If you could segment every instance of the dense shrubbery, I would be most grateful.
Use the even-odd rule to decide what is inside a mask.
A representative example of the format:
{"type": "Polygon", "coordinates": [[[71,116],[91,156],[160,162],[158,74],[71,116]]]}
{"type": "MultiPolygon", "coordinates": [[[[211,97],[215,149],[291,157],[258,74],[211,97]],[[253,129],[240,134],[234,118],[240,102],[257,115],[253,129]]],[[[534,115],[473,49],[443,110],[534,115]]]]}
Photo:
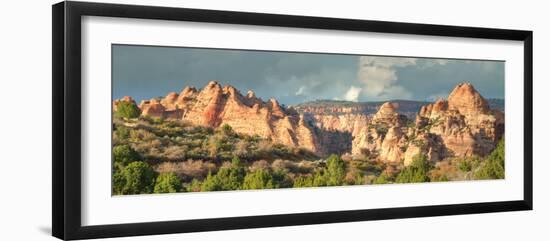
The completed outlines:
{"type": "Polygon", "coordinates": [[[268,189],[277,188],[275,183],[274,182],[273,177],[269,171],[264,169],[258,169],[255,171],[247,174],[244,179],[242,187],[242,189],[268,189]]]}
{"type": "Polygon", "coordinates": [[[152,168],[145,162],[138,161],[136,162],[132,162],[127,165],[120,170],[115,172],[113,176],[113,194],[139,194],[152,193],[155,184],[156,174],[152,168]]]}
{"type": "Polygon", "coordinates": [[[224,125],[217,129],[196,126],[192,126],[182,121],[158,119],[143,117],[138,120],[128,120],[114,119],[115,129],[113,133],[113,142],[118,145],[130,145],[146,159],[159,162],[166,161],[184,161],[188,159],[209,161],[220,163],[236,156],[244,160],[267,160],[272,161],[277,159],[294,160],[314,160],[318,158],[313,153],[301,148],[293,148],[273,143],[269,140],[254,136],[246,136],[235,133],[229,125],[224,125]]]}
{"type": "MultiPolygon", "coordinates": [[[[346,184],[357,184],[355,183],[345,183],[346,169],[346,164],[341,158],[336,155],[330,155],[326,162],[326,168],[321,168],[316,170],[313,175],[301,176],[295,179],[293,187],[308,187],[331,186],[338,186],[346,184]]],[[[364,184],[362,183],[356,183],[359,184],[364,184]]]]}
{"type": "Polygon", "coordinates": [[[343,180],[346,174],[345,165],[344,161],[339,157],[338,156],[333,154],[327,160],[327,168],[325,172],[324,173],[324,177],[326,180],[326,185],[329,186],[338,186],[343,184],[343,180]]]}
{"type": "Polygon", "coordinates": [[[403,169],[396,178],[395,182],[400,183],[411,183],[424,182],[428,182],[431,180],[428,176],[428,172],[430,169],[429,162],[428,164],[426,156],[422,155],[418,155],[413,158],[412,164],[408,166],[403,169]]]}
{"type": "Polygon", "coordinates": [[[474,175],[476,179],[502,179],[505,177],[504,160],[504,147],[505,149],[504,139],[501,139],[494,150],[492,152],[481,165],[476,171],[474,175]]]}
{"type": "Polygon", "coordinates": [[[115,116],[121,118],[136,118],[140,116],[141,112],[139,108],[137,107],[135,103],[126,101],[122,101],[118,103],[116,113],[115,111],[115,116]]]}
{"type": "Polygon", "coordinates": [[[242,185],[246,172],[240,161],[239,157],[234,157],[230,165],[229,166],[221,167],[215,175],[213,175],[210,172],[202,184],[201,191],[213,191],[234,190],[238,190],[242,188],[242,185]]]}
{"type": "Polygon", "coordinates": [[[385,173],[381,173],[373,182],[373,184],[386,184],[391,183],[390,177],[384,172],[385,173]]]}
{"type": "Polygon", "coordinates": [[[390,164],[376,161],[369,155],[352,156],[348,155],[331,155],[325,159],[319,158],[307,150],[285,146],[257,136],[249,136],[238,134],[228,125],[223,125],[216,129],[194,126],[182,121],[140,117],[136,118],[131,115],[121,118],[117,116],[113,121],[113,164],[112,191],[113,195],[129,194],[188,192],[307,187],[399,183],[410,183],[476,179],[492,179],[504,177],[504,141],[502,140],[491,154],[485,158],[474,157],[450,159],[433,164],[423,155],[416,156],[411,165],[405,167],[401,164],[390,164]]]}
{"type": "Polygon", "coordinates": [[[120,146],[116,146],[112,149],[113,157],[113,164],[116,169],[121,169],[130,163],[130,162],[142,160],[139,154],[133,149],[128,145],[118,145],[120,146]]]}
{"type": "Polygon", "coordinates": [[[186,191],[182,189],[182,184],[180,179],[173,173],[162,173],[157,177],[156,182],[154,188],[154,192],[157,193],[173,193],[182,191],[186,191]]]}

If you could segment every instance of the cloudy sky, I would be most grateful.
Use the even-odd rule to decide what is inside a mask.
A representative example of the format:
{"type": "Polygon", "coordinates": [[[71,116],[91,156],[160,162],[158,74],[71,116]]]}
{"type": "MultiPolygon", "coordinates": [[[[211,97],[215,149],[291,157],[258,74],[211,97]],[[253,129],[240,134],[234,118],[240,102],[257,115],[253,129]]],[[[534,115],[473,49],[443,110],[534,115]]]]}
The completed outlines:
{"type": "Polygon", "coordinates": [[[172,91],[179,92],[186,86],[201,88],[211,80],[216,80],[223,85],[233,85],[243,93],[251,89],[264,100],[274,97],[284,104],[290,105],[312,100],[323,99],[358,101],[373,101],[399,99],[431,101],[441,97],[445,98],[455,85],[462,82],[470,82],[485,98],[504,98],[504,62],[416,58],[368,56],[255,51],[136,46],[114,45],[112,54],[113,66],[113,99],[128,95],[140,100],[163,96],[172,91]]]}

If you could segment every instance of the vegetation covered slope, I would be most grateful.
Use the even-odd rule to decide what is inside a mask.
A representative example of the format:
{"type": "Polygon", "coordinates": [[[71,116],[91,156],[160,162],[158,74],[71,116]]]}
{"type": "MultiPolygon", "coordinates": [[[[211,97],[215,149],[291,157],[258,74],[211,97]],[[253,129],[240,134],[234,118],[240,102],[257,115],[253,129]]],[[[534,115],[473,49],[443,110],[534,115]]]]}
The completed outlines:
{"type": "Polygon", "coordinates": [[[235,133],[228,124],[215,128],[196,126],[180,120],[165,120],[139,116],[134,107],[118,108],[113,118],[113,160],[112,191],[113,195],[133,194],[210,191],[305,187],[375,184],[504,178],[504,143],[502,139],[494,151],[484,159],[476,157],[444,160],[434,165],[427,161],[425,156],[419,155],[410,167],[378,162],[365,157],[329,155],[325,160],[304,149],[275,144],[269,139],[235,133]]]}

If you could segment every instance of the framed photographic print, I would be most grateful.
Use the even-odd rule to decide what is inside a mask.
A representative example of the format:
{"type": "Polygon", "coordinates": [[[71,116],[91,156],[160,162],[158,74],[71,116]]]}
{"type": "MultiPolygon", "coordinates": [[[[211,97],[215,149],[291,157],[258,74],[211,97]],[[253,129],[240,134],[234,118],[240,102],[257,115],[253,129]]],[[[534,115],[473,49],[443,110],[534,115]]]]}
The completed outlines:
{"type": "Polygon", "coordinates": [[[79,2],[68,1],[53,5],[53,236],[63,239],[78,239],[374,220],[524,210],[532,210],[532,31],[527,31],[237,12],[79,2]]]}

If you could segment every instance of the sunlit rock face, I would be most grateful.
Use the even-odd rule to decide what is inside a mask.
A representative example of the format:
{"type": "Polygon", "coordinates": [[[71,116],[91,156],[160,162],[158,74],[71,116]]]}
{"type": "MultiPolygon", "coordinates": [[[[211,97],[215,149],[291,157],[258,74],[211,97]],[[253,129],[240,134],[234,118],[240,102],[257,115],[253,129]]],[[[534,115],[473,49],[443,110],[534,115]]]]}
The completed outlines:
{"type": "Polygon", "coordinates": [[[396,104],[388,102],[381,105],[378,111],[371,118],[367,118],[353,131],[352,154],[373,156],[383,162],[410,164],[416,155],[425,155],[431,162],[436,162],[448,157],[485,156],[493,150],[504,132],[504,112],[490,109],[488,103],[470,83],[464,83],[456,86],[450,94],[447,100],[441,99],[421,107],[415,119],[411,121],[396,112],[396,104]]]}
{"type": "Polygon", "coordinates": [[[359,155],[375,156],[381,161],[395,163],[401,163],[407,142],[407,124],[408,120],[407,117],[397,112],[398,105],[395,103],[387,102],[382,104],[370,121],[363,126],[361,130],[357,132],[353,140],[352,150],[352,154],[359,155]]]}
{"type": "Polygon", "coordinates": [[[258,135],[264,138],[270,138],[273,142],[295,147],[301,147],[314,152],[319,151],[315,134],[312,129],[297,112],[283,108],[274,98],[264,102],[250,90],[245,97],[232,86],[222,86],[215,81],[211,81],[206,86],[199,90],[192,87],[185,87],[180,94],[173,92],[164,97],[160,100],[154,99],[142,102],[139,107],[142,111],[142,115],[156,117],[180,119],[196,125],[216,128],[225,124],[230,125],[235,132],[248,135],[258,135]]]}
{"type": "Polygon", "coordinates": [[[436,161],[446,157],[464,157],[476,155],[480,156],[484,156],[494,149],[497,142],[502,136],[504,132],[504,113],[497,110],[491,110],[487,102],[473,86],[469,83],[463,83],[456,86],[450,94],[447,100],[439,100],[432,104],[427,105],[421,108],[416,120],[416,125],[413,133],[416,137],[417,143],[426,143],[422,148],[414,145],[408,148],[412,148],[404,158],[405,165],[410,163],[415,154],[424,154],[431,160],[436,161]],[[432,136],[432,140],[426,140],[422,134],[427,134],[432,136]]]}
{"type": "MultiPolygon", "coordinates": [[[[300,147],[316,153],[321,156],[333,153],[359,155],[389,163],[409,165],[416,155],[424,155],[433,163],[449,157],[485,156],[493,150],[504,132],[504,113],[489,107],[488,103],[470,83],[459,84],[452,90],[447,99],[443,99],[421,106],[416,116],[405,115],[398,113],[399,105],[393,102],[380,103],[375,112],[364,106],[341,107],[332,105],[328,107],[318,106],[301,106],[299,112],[292,107],[284,107],[274,98],[264,101],[256,96],[252,90],[243,95],[233,86],[222,86],[213,80],[201,89],[186,86],[180,93],[172,92],[161,98],[142,101],[139,106],[143,116],[178,119],[197,125],[216,128],[226,124],[231,126],[235,132],[252,136],[256,135],[270,139],[274,142],[292,147],[300,147]]],[[[113,111],[121,101],[135,102],[130,96],[113,101],[113,111]]]]}

